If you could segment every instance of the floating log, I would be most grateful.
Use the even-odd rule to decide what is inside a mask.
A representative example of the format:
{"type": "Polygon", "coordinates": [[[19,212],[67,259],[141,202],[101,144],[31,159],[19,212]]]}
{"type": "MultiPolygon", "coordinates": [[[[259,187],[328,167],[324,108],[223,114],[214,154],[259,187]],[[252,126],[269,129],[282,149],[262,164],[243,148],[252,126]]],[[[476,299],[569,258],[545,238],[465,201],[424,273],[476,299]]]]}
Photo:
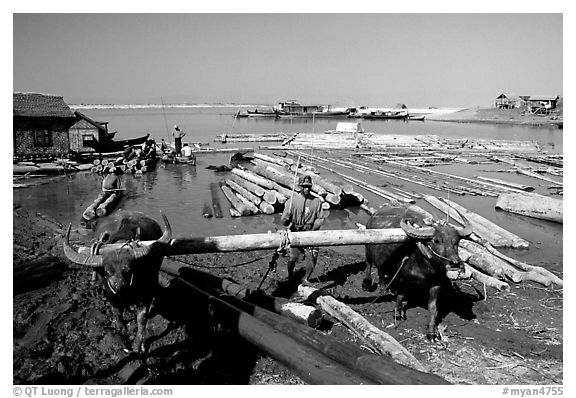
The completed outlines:
{"type": "Polygon", "coordinates": [[[216,218],[222,218],[223,216],[218,195],[218,184],[214,182],[212,182],[211,184],[210,182],[210,187],[212,202],[212,207],[213,213],[216,218]]]}
{"type": "Polygon", "coordinates": [[[251,214],[257,214],[259,213],[259,209],[256,205],[246,198],[237,192],[235,192],[235,194],[240,201],[250,210],[251,214]]]}
{"type": "Polygon", "coordinates": [[[185,284],[187,290],[194,298],[196,305],[209,305],[214,318],[228,330],[233,331],[240,337],[296,373],[300,377],[305,381],[312,384],[325,384],[329,385],[342,384],[349,385],[372,384],[376,383],[367,378],[359,375],[352,370],[334,361],[317,351],[305,346],[292,338],[235,306],[192,284],[178,279],[181,284],[185,284]]]}
{"type": "Polygon", "coordinates": [[[495,224],[476,214],[458,205],[454,202],[446,200],[442,200],[430,195],[424,195],[424,199],[429,203],[444,213],[448,213],[453,219],[463,224],[463,221],[454,209],[458,210],[469,220],[473,227],[474,233],[491,243],[495,247],[507,247],[524,248],[528,247],[529,243],[517,236],[501,228],[495,224]]]}
{"type": "Polygon", "coordinates": [[[83,218],[88,221],[92,220],[97,217],[96,210],[101,203],[106,200],[108,193],[102,192],[101,192],[91,205],[89,205],[87,209],[83,212],[83,218]]]}
{"type": "Polygon", "coordinates": [[[257,165],[253,167],[254,172],[261,176],[273,181],[291,190],[294,182],[295,182],[294,190],[298,192],[300,191],[297,178],[296,181],[293,176],[290,176],[274,168],[270,167],[265,168],[257,165]]]}
{"type": "Polygon", "coordinates": [[[247,199],[257,206],[261,203],[262,199],[246,189],[241,186],[229,178],[226,182],[227,185],[247,199]]]}
{"type": "Polygon", "coordinates": [[[106,200],[99,205],[96,210],[96,214],[98,217],[102,217],[106,215],[107,214],[109,214],[115,204],[115,203],[119,197],[119,194],[115,193],[113,193],[108,196],[106,200]]]}
{"type": "Polygon", "coordinates": [[[212,208],[208,202],[204,202],[203,209],[203,213],[202,213],[205,218],[210,218],[213,216],[212,212],[212,208]]]}
{"type": "Polygon", "coordinates": [[[242,216],[246,216],[251,214],[249,207],[234,194],[228,186],[222,184],[221,189],[228,200],[234,209],[242,216]]]}
{"type": "Polygon", "coordinates": [[[273,189],[273,187],[271,183],[268,179],[264,178],[261,177],[251,172],[245,170],[241,170],[237,168],[233,168],[231,172],[253,183],[261,186],[262,187],[269,189],[273,189]]]}
{"type": "Polygon", "coordinates": [[[235,175],[231,175],[231,179],[240,186],[257,196],[261,197],[265,194],[265,189],[258,185],[239,176],[235,175]]]}
{"type": "Polygon", "coordinates": [[[526,216],[554,222],[559,223],[563,223],[563,200],[549,197],[533,193],[524,193],[520,194],[514,193],[508,193],[499,195],[496,205],[497,208],[510,212],[526,216]]]}
{"type": "Polygon", "coordinates": [[[298,288],[298,293],[308,299],[315,296],[315,301],[330,315],[341,321],[369,346],[382,355],[389,355],[397,362],[401,364],[423,372],[429,372],[426,368],[407,350],[391,336],[374,326],[359,314],[349,307],[330,296],[314,288],[300,285],[298,288]]]}
{"type": "Polygon", "coordinates": [[[476,176],[477,179],[484,181],[486,181],[498,184],[515,188],[524,191],[533,191],[534,187],[521,184],[518,184],[501,180],[499,179],[489,178],[480,176],[476,176]]]}
{"type": "Polygon", "coordinates": [[[553,183],[559,185],[563,185],[563,181],[559,181],[549,178],[545,177],[541,175],[525,169],[519,168],[517,168],[516,171],[519,174],[527,175],[528,176],[542,180],[553,183]]]}
{"type": "Polygon", "coordinates": [[[269,203],[265,201],[262,201],[258,206],[259,209],[262,213],[267,214],[272,214],[276,211],[275,210],[274,206],[269,203]]]}
{"type": "Polygon", "coordinates": [[[258,153],[254,153],[254,157],[257,159],[263,160],[263,161],[276,164],[282,166],[282,167],[287,164],[292,165],[293,164],[293,160],[289,158],[282,158],[274,156],[270,156],[258,153]]]}

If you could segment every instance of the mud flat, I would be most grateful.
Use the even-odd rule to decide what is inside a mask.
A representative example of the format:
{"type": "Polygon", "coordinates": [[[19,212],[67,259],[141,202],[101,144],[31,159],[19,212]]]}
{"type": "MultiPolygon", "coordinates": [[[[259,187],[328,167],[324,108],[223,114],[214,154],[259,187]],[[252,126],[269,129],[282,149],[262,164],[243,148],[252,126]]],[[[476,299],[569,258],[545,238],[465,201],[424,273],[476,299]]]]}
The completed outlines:
{"type": "MultiPolygon", "coordinates": [[[[167,276],[160,277],[163,290],[158,306],[159,313],[149,325],[152,335],[157,336],[146,359],[126,352],[136,323],[125,314],[128,330],[121,329],[114,323],[110,305],[105,302],[98,287],[91,282],[91,271],[68,265],[62,275],[46,286],[30,288],[13,297],[13,383],[18,384],[273,384],[303,384],[302,380],[269,358],[263,356],[231,334],[221,330],[214,334],[214,324],[206,319],[206,309],[188,305],[184,311],[181,304],[183,299],[170,290],[167,276]],[[167,329],[170,320],[174,326],[167,329]]],[[[488,287],[485,297],[482,286],[469,282],[458,282],[456,293],[458,306],[447,307],[441,325],[443,341],[431,344],[425,337],[427,310],[415,302],[407,309],[407,319],[396,329],[387,327],[392,321],[394,301],[392,295],[361,291],[363,260],[360,256],[342,254],[321,248],[315,282],[403,344],[413,355],[433,372],[454,384],[563,384],[563,346],[562,291],[529,283],[513,286],[510,292],[498,292],[488,287]]],[[[63,233],[63,225],[38,213],[13,208],[13,267],[50,255],[63,259],[59,241],[63,233]]],[[[267,252],[247,252],[180,256],[163,260],[179,265],[192,264],[203,270],[254,288],[259,284],[268,267],[269,257],[261,258],[267,252]],[[251,259],[260,259],[249,265],[230,267],[251,259]]],[[[277,271],[271,274],[262,285],[266,293],[288,297],[294,289],[279,282],[286,275],[285,258],[280,258],[277,271]]],[[[335,324],[325,331],[341,341],[357,344],[353,335],[341,324],[335,324]]],[[[75,233],[76,242],[86,239],[75,233]]]]}

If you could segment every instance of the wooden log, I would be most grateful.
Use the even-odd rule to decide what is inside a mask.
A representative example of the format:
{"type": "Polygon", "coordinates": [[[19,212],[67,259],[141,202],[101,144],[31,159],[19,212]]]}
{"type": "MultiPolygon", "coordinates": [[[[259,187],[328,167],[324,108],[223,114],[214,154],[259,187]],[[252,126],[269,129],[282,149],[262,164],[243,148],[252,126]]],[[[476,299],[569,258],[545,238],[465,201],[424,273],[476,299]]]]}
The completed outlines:
{"type": "Polygon", "coordinates": [[[262,187],[269,189],[273,189],[273,187],[271,183],[268,179],[264,178],[246,170],[241,170],[237,168],[233,168],[231,172],[253,183],[261,186],[262,187]]]}
{"type": "Polygon", "coordinates": [[[312,177],[312,180],[323,188],[329,193],[336,196],[340,196],[342,193],[342,188],[339,186],[335,184],[324,179],[318,175],[313,173],[307,172],[303,173],[312,177]]]}
{"type": "Polygon", "coordinates": [[[206,272],[192,268],[188,266],[164,262],[161,269],[162,271],[174,276],[179,276],[196,285],[201,286],[206,289],[217,289],[228,294],[251,303],[259,305],[265,309],[286,316],[310,327],[315,328],[319,327],[323,318],[322,311],[312,306],[299,303],[292,302],[285,298],[267,295],[261,291],[256,290],[252,290],[247,287],[228,279],[224,279],[206,272]]]}
{"type": "Polygon", "coordinates": [[[320,305],[322,309],[332,316],[341,321],[360,338],[377,352],[383,355],[388,355],[397,362],[401,364],[423,372],[429,372],[426,368],[407,350],[391,336],[371,324],[364,318],[349,307],[330,296],[314,288],[300,285],[298,289],[299,294],[308,299],[315,298],[316,303],[320,305]]]}
{"type": "Polygon", "coordinates": [[[212,182],[211,184],[210,182],[210,187],[212,203],[212,207],[213,213],[216,218],[222,218],[223,216],[219,199],[218,194],[218,184],[214,182],[212,182]]]}
{"type": "Polygon", "coordinates": [[[240,186],[252,193],[256,196],[261,197],[265,194],[265,189],[258,185],[241,177],[236,175],[231,175],[231,179],[240,186]]]}
{"type": "Polygon", "coordinates": [[[203,208],[203,212],[202,213],[204,218],[210,218],[213,216],[212,212],[212,208],[208,202],[204,202],[203,208]]]}
{"type": "Polygon", "coordinates": [[[259,209],[256,205],[240,194],[236,192],[237,193],[234,193],[241,202],[250,210],[251,214],[257,214],[259,213],[259,209]]]}
{"type": "Polygon", "coordinates": [[[521,184],[518,184],[498,179],[484,177],[480,176],[476,176],[476,178],[483,181],[487,181],[498,184],[515,188],[524,191],[534,191],[534,187],[521,184]]]}
{"type": "Polygon", "coordinates": [[[68,268],[66,264],[59,258],[51,255],[45,255],[32,261],[18,264],[13,267],[13,294],[15,295],[46,286],[55,281],[61,279],[63,274],[68,268]]]}
{"type": "Polygon", "coordinates": [[[231,190],[228,186],[222,184],[221,189],[228,200],[234,209],[242,216],[246,216],[251,214],[250,210],[246,204],[239,199],[231,190]]]}
{"type": "Polygon", "coordinates": [[[298,180],[293,177],[278,171],[273,171],[277,169],[270,167],[264,168],[260,166],[256,166],[252,169],[258,174],[292,191],[292,186],[295,181],[294,191],[299,192],[300,188],[298,185],[298,180]]]}
{"type": "Polygon", "coordinates": [[[281,158],[279,157],[266,155],[258,153],[254,153],[254,157],[258,159],[262,160],[266,162],[273,163],[277,164],[283,167],[285,164],[291,165],[293,164],[293,160],[289,158],[281,158]]]}
{"type": "Polygon", "coordinates": [[[454,209],[460,211],[471,223],[475,234],[490,242],[494,247],[516,247],[514,248],[528,247],[529,243],[517,236],[503,229],[480,216],[467,210],[451,201],[442,200],[430,195],[424,195],[424,199],[429,203],[444,213],[448,213],[452,218],[458,222],[463,223],[463,221],[454,209]]]}
{"type": "MultiPolygon", "coordinates": [[[[347,230],[326,230],[299,232],[284,232],[204,237],[179,237],[172,239],[171,243],[166,255],[192,254],[276,249],[288,241],[292,247],[362,245],[369,244],[402,243],[409,239],[401,228],[393,228],[391,229],[347,230]]],[[[103,245],[99,252],[114,251],[123,247],[122,243],[103,245]]],[[[149,245],[154,241],[141,241],[140,245],[149,245]]],[[[81,252],[86,252],[84,247],[81,252]]]]}
{"type": "Polygon", "coordinates": [[[97,207],[105,200],[108,195],[107,193],[103,192],[101,192],[91,205],[89,205],[87,209],[83,212],[83,218],[88,221],[92,220],[97,217],[96,211],[97,207]]]}
{"type": "Polygon", "coordinates": [[[275,210],[274,206],[269,203],[265,201],[262,201],[258,206],[259,209],[262,213],[267,214],[272,214],[276,211],[275,210]]]}
{"type": "Polygon", "coordinates": [[[496,289],[499,291],[509,291],[511,286],[507,283],[499,280],[489,275],[484,274],[484,273],[479,271],[467,264],[465,264],[465,272],[470,273],[473,279],[488,286],[496,289]]]}
{"type": "Polygon", "coordinates": [[[235,191],[247,199],[255,205],[257,206],[261,203],[262,199],[230,179],[228,179],[227,181],[226,179],[226,184],[235,191]]]}
{"type": "Polygon", "coordinates": [[[559,185],[563,185],[563,182],[555,180],[555,179],[548,178],[541,175],[525,169],[519,168],[517,168],[516,171],[519,174],[525,175],[542,180],[553,183],[559,185]]]}
{"type": "Polygon", "coordinates": [[[412,385],[423,384],[450,384],[439,376],[415,370],[397,363],[385,356],[370,353],[352,344],[340,342],[333,337],[302,326],[271,312],[256,306],[250,306],[245,302],[235,297],[223,297],[223,299],[238,307],[280,331],[287,334],[311,349],[316,350],[324,354],[329,358],[380,384],[408,384],[412,385]]]}
{"type": "Polygon", "coordinates": [[[563,200],[549,197],[533,193],[506,193],[499,196],[496,204],[496,208],[530,217],[559,223],[563,223],[563,200]]]}
{"type": "Polygon", "coordinates": [[[109,213],[117,200],[119,196],[117,193],[112,193],[107,199],[98,206],[96,210],[96,214],[98,217],[102,217],[109,213]]]}
{"type": "Polygon", "coordinates": [[[243,339],[293,371],[306,382],[313,384],[342,385],[374,384],[374,382],[362,376],[320,353],[305,346],[287,335],[252,316],[239,308],[186,281],[186,289],[194,298],[195,305],[210,305],[211,311],[215,319],[227,329],[236,333],[243,339]]]}
{"type": "Polygon", "coordinates": [[[546,269],[542,267],[530,265],[512,258],[503,254],[497,250],[488,242],[478,237],[473,234],[470,238],[473,241],[480,244],[488,251],[494,255],[504,260],[518,268],[524,271],[532,272],[536,272],[542,275],[552,283],[560,287],[563,287],[563,280],[553,273],[546,269]]]}

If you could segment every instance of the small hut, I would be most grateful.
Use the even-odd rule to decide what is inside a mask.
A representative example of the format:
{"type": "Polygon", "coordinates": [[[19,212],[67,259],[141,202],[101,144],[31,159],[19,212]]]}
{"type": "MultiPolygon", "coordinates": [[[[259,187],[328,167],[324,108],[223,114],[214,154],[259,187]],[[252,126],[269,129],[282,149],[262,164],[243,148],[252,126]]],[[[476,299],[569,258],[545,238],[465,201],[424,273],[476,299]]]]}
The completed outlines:
{"type": "Polygon", "coordinates": [[[76,152],[82,153],[91,152],[96,152],[92,145],[88,145],[95,142],[102,143],[111,140],[115,133],[108,133],[108,122],[98,122],[78,111],[73,111],[76,118],[76,123],[70,127],[69,133],[70,135],[70,149],[76,152]]]}
{"type": "Polygon", "coordinates": [[[518,108],[522,106],[523,101],[520,96],[508,93],[502,93],[496,97],[495,103],[495,107],[501,109],[509,109],[518,108]]]}
{"type": "Polygon", "coordinates": [[[64,101],[62,96],[34,93],[19,93],[13,93],[13,145],[15,158],[22,158],[41,159],[67,155],[70,147],[69,129],[76,121],[74,114],[70,108],[64,101]]]}

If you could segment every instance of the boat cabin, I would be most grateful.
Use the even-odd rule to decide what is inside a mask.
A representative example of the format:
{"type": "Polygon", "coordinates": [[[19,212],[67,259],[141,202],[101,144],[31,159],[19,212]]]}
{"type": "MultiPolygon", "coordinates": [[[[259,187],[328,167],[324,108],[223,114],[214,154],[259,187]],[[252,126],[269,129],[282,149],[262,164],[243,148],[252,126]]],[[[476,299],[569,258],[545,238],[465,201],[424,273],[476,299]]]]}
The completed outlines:
{"type": "Polygon", "coordinates": [[[47,159],[60,156],[65,156],[69,153],[70,145],[69,129],[76,121],[75,115],[70,108],[64,101],[62,96],[34,93],[28,93],[14,92],[13,97],[13,145],[15,158],[30,159],[47,159]]]}
{"type": "Polygon", "coordinates": [[[298,103],[294,100],[290,100],[285,102],[280,102],[272,108],[274,111],[281,114],[306,114],[316,112],[321,112],[324,106],[318,105],[302,105],[298,103]]]}

